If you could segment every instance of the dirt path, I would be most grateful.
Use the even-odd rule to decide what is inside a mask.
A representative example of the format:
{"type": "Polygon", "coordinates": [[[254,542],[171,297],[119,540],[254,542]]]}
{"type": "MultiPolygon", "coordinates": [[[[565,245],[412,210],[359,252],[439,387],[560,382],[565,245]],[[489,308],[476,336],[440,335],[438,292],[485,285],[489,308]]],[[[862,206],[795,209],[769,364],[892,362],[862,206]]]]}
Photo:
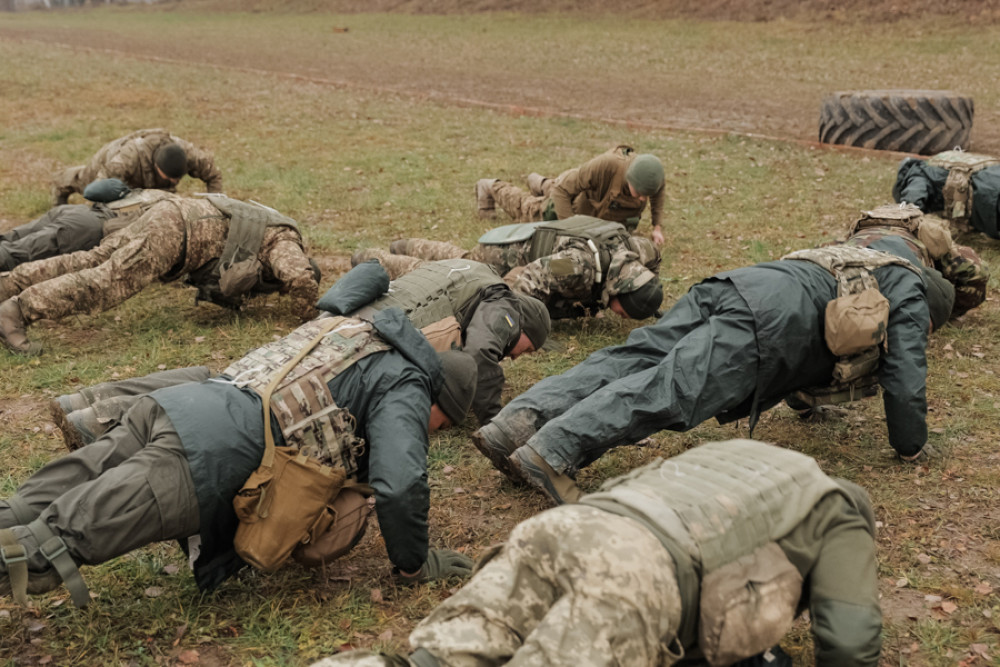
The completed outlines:
{"type": "MultiPolygon", "coordinates": [[[[459,58],[437,58],[418,62],[408,61],[402,53],[379,54],[376,47],[367,50],[325,55],[309,48],[246,48],[225,39],[211,44],[192,36],[190,44],[179,43],[176,35],[162,42],[93,30],[47,29],[0,26],[0,37],[42,43],[51,46],[168,62],[205,65],[223,69],[279,74],[323,84],[407,95],[453,105],[486,108],[512,113],[603,121],[638,128],[736,133],[812,144],[817,139],[819,102],[823,94],[812,85],[786,85],[775,91],[775,81],[768,76],[750,75],[737,87],[720,80],[720,73],[707,66],[700,72],[678,72],[669,79],[650,81],[628,72],[602,77],[599,85],[594,85],[591,70],[562,67],[540,68],[527,78],[523,72],[499,65],[486,71],[459,58]]],[[[989,109],[979,109],[972,133],[972,151],[1000,154],[1000,118],[989,109]]]]}

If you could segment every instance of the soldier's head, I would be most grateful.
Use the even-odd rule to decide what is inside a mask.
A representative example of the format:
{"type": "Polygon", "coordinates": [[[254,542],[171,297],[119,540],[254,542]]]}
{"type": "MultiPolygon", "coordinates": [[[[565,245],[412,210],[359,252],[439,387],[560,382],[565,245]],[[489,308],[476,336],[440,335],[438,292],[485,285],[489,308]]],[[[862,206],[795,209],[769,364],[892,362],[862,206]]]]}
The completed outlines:
{"type": "Polygon", "coordinates": [[[187,172],[187,158],[184,149],[179,145],[175,143],[170,143],[159,147],[154,154],[154,164],[161,177],[171,181],[175,186],[187,172]]]}
{"type": "Polygon", "coordinates": [[[629,247],[637,254],[641,263],[647,268],[655,274],[658,274],[661,261],[661,255],[658,249],[652,241],[644,237],[638,236],[630,236],[628,242],[629,247]]]}
{"type": "Polygon", "coordinates": [[[516,358],[522,354],[540,349],[545,342],[551,330],[551,320],[547,309],[541,301],[528,295],[515,291],[519,304],[521,315],[521,338],[507,354],[512,358],[516,358]]]}
{"type": "Polygon", "coordinates": [[[659,279],[654,279],[631,291],[617,294],[609,302],[609,307],[618,314],[629,319],[641,320],[656,315],[659,310],[663,298],[662,289],[659,279]]]}
{"type": "Polygon", "coordinates": [[[431,409],[431,416],[428,428],[430,433],[462,422],[472,403],[477,381],[477,367],[474,359],[467,353],[455,349],[438,353],[443,371],[443,383],[436,400],[431,409]]]}
{"type": "Polygon", "coordinates": [[[625,178],[632,191],[634,196],[649,197],[660,191],[665,181],[664,168],[660,159],[651,154],[639,154],[632,160],[627,169],[625,178]]]}
{"type": "Polygon", "coordinates": [[[936,331],[945,325],[951,316],[955,301],[955,287],[948,281],[935,269],[924,267],[922,271],[925,287],[926,299],[932,326],[932,330],[936,331]]]}

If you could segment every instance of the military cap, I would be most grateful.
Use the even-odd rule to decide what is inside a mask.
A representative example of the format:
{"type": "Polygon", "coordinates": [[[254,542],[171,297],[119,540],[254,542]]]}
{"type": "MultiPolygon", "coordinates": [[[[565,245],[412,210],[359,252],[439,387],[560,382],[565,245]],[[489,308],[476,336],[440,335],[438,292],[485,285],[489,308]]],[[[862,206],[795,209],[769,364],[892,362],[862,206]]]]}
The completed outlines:
{"type": "Polygon", "coordinates": [[[438,353],[443,369],[444,382],[435,402],[454,425],[462,422],[472,403],[477,381],[477,368],[475,360],[467,353],[456,350],[449,350],[438,353]]]}
{"type": "Polygon", "coordinates": [[[934,331],[938,330],[947,323],[951,316],[955,301],[955,287],[949,282],[935,269],[924,267],[922,271],[925,285],[926,299],[934,331]]]}
{"type": "Polygon", "coordinates": [[[551,320],[548,310],[542,302],[535,298],[519,292],[514,292],[519,300],[521,315],[521,332],[527,336],[536,350],[540,349],[544,344],[551,330],[551,320]]]}
{"type": "Polygon", "coordinates": [[[83,197],[90,201],[102,203],[107,203],[119,200],[130,194],[131,190],[123,181],[113,178],[100,179],[87,185],[83,192],[83,197]]]}
{"type": "Polygon", "coordinates": [[[179,179],[183,177],[187,172],[186,154],[183,148],[174,142],[160,147],[155,151],[154,158],[154,163],[168,178],[179,179]]]}
{"type": "Polygon", "coordinates": [[[642,196],[652,196],[662,188],[665,180],[662,162],[655,156],[651,154],[640,154],[633,159],[626,172],[626,181],[642,196]]]}
{"type": "Polygon", "coordinates": [[[659,280],[653,280],[643,284],[635,290],[618,294],[617,297],[622,307],[631,319],[641,320],[653,316],[658,310],[662,302],[662,287],[659,280]]]}

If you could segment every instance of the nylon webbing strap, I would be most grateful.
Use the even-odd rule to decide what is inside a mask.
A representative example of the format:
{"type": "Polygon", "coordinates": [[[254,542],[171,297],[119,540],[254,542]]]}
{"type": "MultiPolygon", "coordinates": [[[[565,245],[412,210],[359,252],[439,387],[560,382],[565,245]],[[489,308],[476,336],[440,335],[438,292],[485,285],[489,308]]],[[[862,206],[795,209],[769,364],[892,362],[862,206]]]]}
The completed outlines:
{"type": "Polygon", "coordinates": [[[1,529],[0,534],[0,560],[5,566],[10,583],[11,593],[15,601],[22,606],[27,606],[28,602],[27,595],[28,573],[26,550],[23,545],[19,542],[10,529],[1,529]]]}
{"type": "Polygon", "coordinates": [[[19,525],[26,525],[37,517],[31,509],[27,502],[22,499],[19,496],[15,495],[8,498],[6,502],[11,511],[14,515],[19,525]]]}
{"type": "Polygon", "coordinates": [[[74,604],[79,608],[85,607],[90,601],[89,591],[83,579],[75,562],[69,553],[67,546],[61,537],[55,535],[48,526],[40,520],[35,520],[27,526],[39,543],[39,553],[49,561],[59,574],[70,593],[74,604]]]}

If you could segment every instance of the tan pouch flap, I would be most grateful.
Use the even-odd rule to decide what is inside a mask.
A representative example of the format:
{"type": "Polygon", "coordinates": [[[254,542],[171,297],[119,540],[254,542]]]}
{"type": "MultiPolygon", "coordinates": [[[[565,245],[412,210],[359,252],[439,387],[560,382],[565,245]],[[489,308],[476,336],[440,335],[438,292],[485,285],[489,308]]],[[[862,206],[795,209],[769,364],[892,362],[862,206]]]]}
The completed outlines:
{"type": "Polygon", "coordinates": [[[876,288],[868,288],[860,292],[839,297],[827,303],[825,318],[825,340],[832,353],[838,356],[850,356],[882,343],[885,339],[888,324],[889,308],[889,301],[876,288]]]}

